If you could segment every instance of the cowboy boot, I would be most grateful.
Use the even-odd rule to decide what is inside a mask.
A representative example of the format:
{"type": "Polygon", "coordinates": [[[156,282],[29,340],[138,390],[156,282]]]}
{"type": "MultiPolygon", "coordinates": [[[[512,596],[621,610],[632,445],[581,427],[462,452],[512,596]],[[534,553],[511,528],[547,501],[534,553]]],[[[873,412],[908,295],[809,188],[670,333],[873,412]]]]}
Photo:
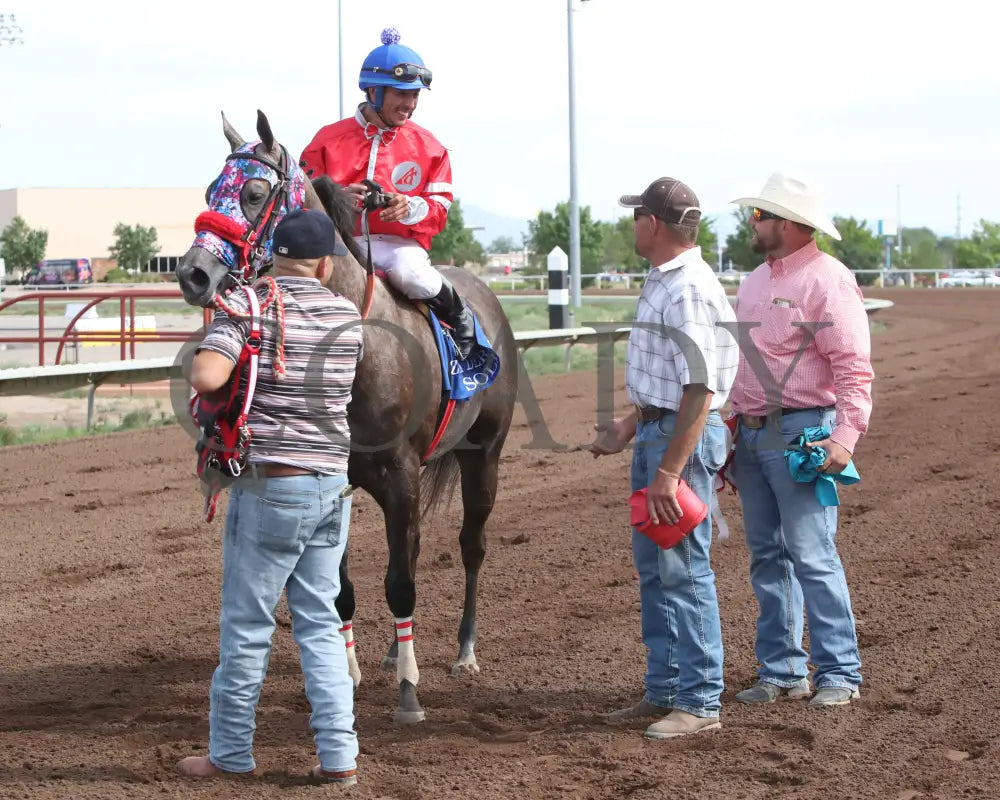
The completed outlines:
{"type": "Polygon", "coordinates": [[[464,303],[454,288],[447,279],[442,278],[442,288],[436,296],[424,301],[438,316],[442,321],[451,326],[451,336],[455,344],[459,360],[466,360],[476,345],[476,340],[473,316],[464,303]]]}

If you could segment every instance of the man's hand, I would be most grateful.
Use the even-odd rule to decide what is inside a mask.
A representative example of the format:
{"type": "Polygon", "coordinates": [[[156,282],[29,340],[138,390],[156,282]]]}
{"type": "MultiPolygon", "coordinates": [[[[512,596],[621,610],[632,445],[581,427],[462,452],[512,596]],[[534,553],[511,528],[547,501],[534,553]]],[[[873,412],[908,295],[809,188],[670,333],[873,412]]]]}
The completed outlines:
{"type": "Polygon", "coordinates": [[[602,423],[595,425],[595,429],[599,434],[597,440],[588,448],[595,458],[604,455],[608,455],[621,452],[635,434],[635,421],[633,416],[622,419],[615,419],[609,423],[602,423]]]}
{"type": "Polygon", "coordinates": [[[670,525],[676,524],[683,515],[682,510],[676,498],[679,476],[659,470],[647,490],[647,507],[652,524],[656,525],[662,521],[670,525]]]}
{"type": "Polygon", "coordinates": [[[380,219],[384,222],[396,222],[401,220],[406,217],[409,212],[408,196],[403,194],[389,193],[385,193],[391,204],[380,212],[380,219]]]}
{"type": "Polygon", "coordinates": [[[356,183],[343,187],[344,191],[354,199],[358,208],[362,207],[365,195],[368,193],[368,189],[364,184],[356,183]]]}
{"type": "Polygon", "coordinates": [[[827,439],[810,442],[806,445],[810,448],[815,448],[822,447],[826,452],[826,458],[822,466],[818,467],[819,472],[830,474],[840,474],[851,460],[852,454],[845,448],[831,439],[827,439]]]}

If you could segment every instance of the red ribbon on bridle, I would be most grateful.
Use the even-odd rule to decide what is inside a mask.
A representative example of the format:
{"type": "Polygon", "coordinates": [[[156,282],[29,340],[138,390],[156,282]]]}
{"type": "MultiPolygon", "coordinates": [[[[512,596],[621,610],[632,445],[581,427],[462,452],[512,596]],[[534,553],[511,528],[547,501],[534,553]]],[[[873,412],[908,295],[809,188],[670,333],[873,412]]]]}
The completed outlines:
{"type": "Polygon", "coordinates": [[[244,282],[249,282],[261,268],[266,254],[265,242],[270,239],[277,220],[278,209],[287,203],[288,195],[289,176],[283,165],[287,162],[287,153],[282,146],[280,163],[276,163],[253,152],[235,152],[227,156],[227,161],[247,160],[256,161],[276,172],[277,180],[271,187],[266,203],[253,222],[244,224],[219,212],[210,210],[199,214],[195,222],[195,234],[206,232],[214,234],[233,247],[240,254],[235,268],[244,282]]]}

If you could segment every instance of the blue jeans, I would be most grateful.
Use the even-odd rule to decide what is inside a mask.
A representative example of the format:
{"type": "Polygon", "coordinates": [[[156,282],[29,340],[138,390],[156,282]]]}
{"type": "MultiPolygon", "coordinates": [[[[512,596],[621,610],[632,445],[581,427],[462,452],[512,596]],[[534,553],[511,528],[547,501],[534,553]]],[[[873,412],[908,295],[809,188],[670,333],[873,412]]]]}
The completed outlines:
{"type": "MultiPolygon", "coordinates": [[[[837,524],[837,507],[821,507],[813,485],[793,482],[784,460],[783,449],[766,449],[774,445],[764,441],[769,423],[754,431],[740,424],[732,473],[742,505],[747,544],[751,554],[751,582],[760,607],[756,636],[756,650],[760,678],[786,688],[808,677],[807,654],[803,647],[803,609],[808,622],[812,661],[816,668],[814,679],[817,688],[828,686],[851,688],[861,684],[860,663],[854,620],[845,575],[834,541],[837,524]]],[[[824,425],[834,430],[835,411],[803,410],[780,418],[781,442],[791,442],[806,427],[824,425]]]]}
{"type": "MultiPolygon", "coordinates": [[[[723,652],[719,611],[714,576],[709,557],[712,534],[710,511],[705,520],[676,546],[664,551],[642,533],[632,529],[633,561],[640,578],[641,623],[642,638],[647,650],[646,699],[660,706],[673,708],[702,717],[718,717],[721,705],[723,652]]],[[[726,459],[725,427],[718,413],[712,411],[697,445],[684,468],[681,477],[710,508],[713,476],[726,459]]],[[[654,479],[673,432],[676,416],[668,413],[655,422],[638,422],[631,471],[632,490],[648,487],[654,479]]]]}
{"type": "Polygon", "coordinates": [[[233,772],[248,772],[256,768],[252,753],[256,706],[268,664],[275,623],[274,612],[284,588],[293,622],[293,634],[300,651],[306,694],[312,709],[311,723],[321,766],[330,772],[355,769],[358,749],[353,710],[353,682],[348,672],[345,644],[339,630],[341,623],[334,604],[339,592],[339,569],[348,539],[350,499],[338,496],[347,483],[346,476],[303,475],[266,479],[241,478],[233,485],[224,532],[222,602],[220,621],[220,662],[211,682],[209,757],[214,766],[233,772]]]}

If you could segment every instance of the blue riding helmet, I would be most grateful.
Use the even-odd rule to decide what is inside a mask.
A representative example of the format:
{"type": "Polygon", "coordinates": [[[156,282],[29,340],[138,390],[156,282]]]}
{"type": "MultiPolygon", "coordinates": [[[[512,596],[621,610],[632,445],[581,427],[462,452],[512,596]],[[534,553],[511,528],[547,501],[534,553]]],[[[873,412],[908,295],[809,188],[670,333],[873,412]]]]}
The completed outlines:
{"type": "Polygon", "coordinates": [[[375,111],[380,111],[383,103],[384,88],[389,87],[402,90],[430,88],[432,77],[431,71],[425,67],[422,58],[413,50],[400,44],[400,34],[393,28],[386,28],[381,35],[382,45],[372,50],[364,60],[359,77],[359,88],[367,94],[369,88],[375,88],[375,98],[372,104],[375,111]]]}

